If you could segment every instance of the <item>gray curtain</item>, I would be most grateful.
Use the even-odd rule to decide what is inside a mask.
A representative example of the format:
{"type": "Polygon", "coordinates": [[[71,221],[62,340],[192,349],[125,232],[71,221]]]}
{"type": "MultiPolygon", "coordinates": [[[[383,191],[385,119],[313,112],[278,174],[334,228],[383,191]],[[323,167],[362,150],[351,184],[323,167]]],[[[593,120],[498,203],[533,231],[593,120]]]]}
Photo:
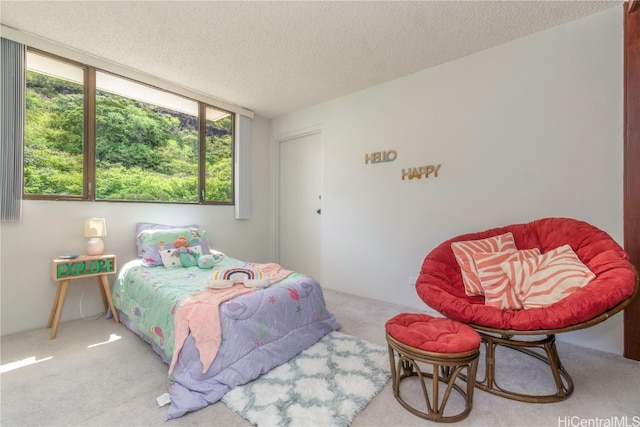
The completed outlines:
{"type": "Polygon", "coordinates": [[[25,115],[25,100],[26,85],[25,76],[26,50],[24,45],[2,38],[0,53],[0,91],[1,97],[0,118],[1,122],[0,135],[0,221],[19,221],[21,217],[22,205],[23,177],[23,146],[25,115]]]}

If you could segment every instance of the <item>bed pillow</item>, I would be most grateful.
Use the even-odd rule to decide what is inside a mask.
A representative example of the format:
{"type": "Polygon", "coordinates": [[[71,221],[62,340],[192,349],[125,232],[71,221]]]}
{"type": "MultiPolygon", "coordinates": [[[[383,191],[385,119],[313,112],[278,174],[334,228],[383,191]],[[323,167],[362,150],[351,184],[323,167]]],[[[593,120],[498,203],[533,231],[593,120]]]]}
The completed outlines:
{"type": "Polygon", "coordinates": [[[142,243],[140,239],[140,234],[142,231],[153,230],[170,230],[174,229],[195,228],[199,228],[199,226],[194,224],[190,225],[183,225],[177,226],[161,224],[151,223],[136,223],[136,242],[137,256],[142,259],[143,253],[142,243]]]}
{"type": "Polygon", "coordinates": [[[502,309],[518,310],[523,308],[522,304],[515,292],[515,290],[501,266],[502,263],[510,261],[520,261],[525,258],[537,256],[541,254],[538,248],[524,250],[488,253],[477,253],[472,255],[475,263],[481,285],[484,291],[486,305],[502,309]]]}
{"type": "Polygon", "coordinates": [[[473,257],[474,253],[514,252],[517,250],[512,233],[509,232],[504,234],[484,239],[455,242],[451,243],[451,248],[460,267],[466,294],[470,296],[478,295],[482,295],[484,291],[480,282],[473,257]]]}
{"type": "MultiPolygon", "coordinates": [[[[168,268],[185,267],[182,262],[180,258],[179,250],[175,248],[171,249],[160,250],[159,252],[163,265],[168,268]]],[[[198,264],[202,254],[201,244],[194,246],[190,246],[188,249],[188,253],[195,254],[195,263],[198,264]]]]}
{"type": "Polygon", "coordinates": [[[160,251],[170,249],[176,249],[175,242],[181,238],[186,239],[189,247],[200,245],[201,249],[201,254],[207,254],[211,252],[206,238],[207,234],[205,230],[201,228],[180,228],[182,229],[161,230],[157,229],[140,231],[139,235],[142,245],[142,252],[143,264],[146,266],[161,266],[163,263],[160,251]]]}
{"type": "Polygon", "coordinates": [[[569,245],[564,245],[536,257],[526,258],[520,261],[513,261],[502,263],[501,267],[506,273],[525,309],[545,307],[563,299],[590,282],[596,276],[581,261],[569,245]]]}
{"type": "Polygon", "coordinates": [[[269,286],[269,279],[267,275],[257,269],[245,268],[229,268],[227,269],[220,269],[214,270],[208,280],[208,287],[216,289],[227,288],[232,286],[237,283],[242,283],[246,287],[265,287],[269,286]]]}

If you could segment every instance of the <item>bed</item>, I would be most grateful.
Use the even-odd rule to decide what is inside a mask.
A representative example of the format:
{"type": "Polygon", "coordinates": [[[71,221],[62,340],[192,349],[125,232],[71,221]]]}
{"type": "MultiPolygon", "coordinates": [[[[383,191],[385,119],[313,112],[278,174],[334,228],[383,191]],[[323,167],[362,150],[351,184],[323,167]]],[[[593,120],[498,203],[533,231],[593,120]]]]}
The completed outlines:
{"type": "Polygon", "coordinates": [[[289,360],[330,332],[339,329],[339,323],[326,307],[322,290],[318,282],[310,276],[286,270],[276,264],[257,264],[236,259],[209,248],[205,230],[195,226],[171,226],[145,223],[138,224],[136,238],[139,257],[123,264],[112,289],[114,305],[123,324],[147,342],[169,367],[168,386],[170,405],[165,419],[177,418],[215,403],[234,387],[248,382],[289,360]]]}

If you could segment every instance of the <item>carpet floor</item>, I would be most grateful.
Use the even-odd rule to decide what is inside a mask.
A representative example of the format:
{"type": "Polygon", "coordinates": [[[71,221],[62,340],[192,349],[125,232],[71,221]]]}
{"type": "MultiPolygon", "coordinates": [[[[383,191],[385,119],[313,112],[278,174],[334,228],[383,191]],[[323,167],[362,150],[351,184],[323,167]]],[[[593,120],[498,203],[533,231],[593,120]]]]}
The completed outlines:
{"type": "MultiPolygon", "coordinates": [[[[251,426],[249,422],[220,402],[178,419],[163,422],[167,407],[157,407],[156,398],[167,391],[167,367],[148,345],[121,325],[116,325],[112,320],[102,318],[95,320],[78,320],[61,323],[55,340],[49,340],[50,330],[43,328],[1,337],[0,360],[0,426],[251,426]]],[[[524,426],[559,427],[616,425],[625,427],[640,426],[640,363],[618,356],[558,341],[558,350],[564,365],[574,379],[575,391],[571,397],[562,402],[547,404],[530,404],[507,400],[476,389],[471,414],[455,426],[524,426]]],[[[340,332],[360,338],[386,348],[384,322],[398,313],[417,310],[326,290],[327,306],[342,325],[340,332]]],[[[395,401],[389,380],[382,389],[354,419],[351,426],[425,426],[431,423],[408,412],[395,401]]],[[[497,374],[502,386],[534,383],[543,388],[544,382],[529,359],[519,359],[508,354],[503,365],[509,368],[497,374]]]]}

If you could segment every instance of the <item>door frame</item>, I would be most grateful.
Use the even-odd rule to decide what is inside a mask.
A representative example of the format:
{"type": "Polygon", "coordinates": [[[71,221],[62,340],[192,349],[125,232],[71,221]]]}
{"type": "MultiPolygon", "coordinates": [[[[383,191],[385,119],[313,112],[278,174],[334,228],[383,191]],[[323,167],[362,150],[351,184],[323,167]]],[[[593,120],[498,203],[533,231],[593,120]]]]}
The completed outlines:
{"type": "MultiPolygon", "coordinates": [[[[623,205],[624,248],[629,255],[631,263],[640,270],[640,200],[638,196],[640,192],[640,65],[640,5],[638,0],[633,0],[623,3],[624,39],[623,77],[624,83],[624,113],[623,172],[624,176],[623,205]]],[[[640,361],[640,336],[639,332],[640,318],[640,297],[636,296],[629,306],[624,311],[624,357],[640,361]]]]}
{"type": "MultiPolygon", "coordinates": [[[[280,209],[280,190],[279,186],[280,178],[280,144],[296,139],[317,134],[323,135],[322,128],[319,124],[309,127],[288,132],[282,134],[273,138],[272,151],[272,169],[274,172],[272,176],[271,186],[273,196],[271,210],[271,219],[270,234],[272,244],[270,248],[270,258],[276,263],[280,263],[280,227],[279,223],[280,209]]],[[[322,137],[321,139],[321,147],[322,145],[322,137]]],[[[319,269],[322,270],[322,265],[319,269]]]]}

